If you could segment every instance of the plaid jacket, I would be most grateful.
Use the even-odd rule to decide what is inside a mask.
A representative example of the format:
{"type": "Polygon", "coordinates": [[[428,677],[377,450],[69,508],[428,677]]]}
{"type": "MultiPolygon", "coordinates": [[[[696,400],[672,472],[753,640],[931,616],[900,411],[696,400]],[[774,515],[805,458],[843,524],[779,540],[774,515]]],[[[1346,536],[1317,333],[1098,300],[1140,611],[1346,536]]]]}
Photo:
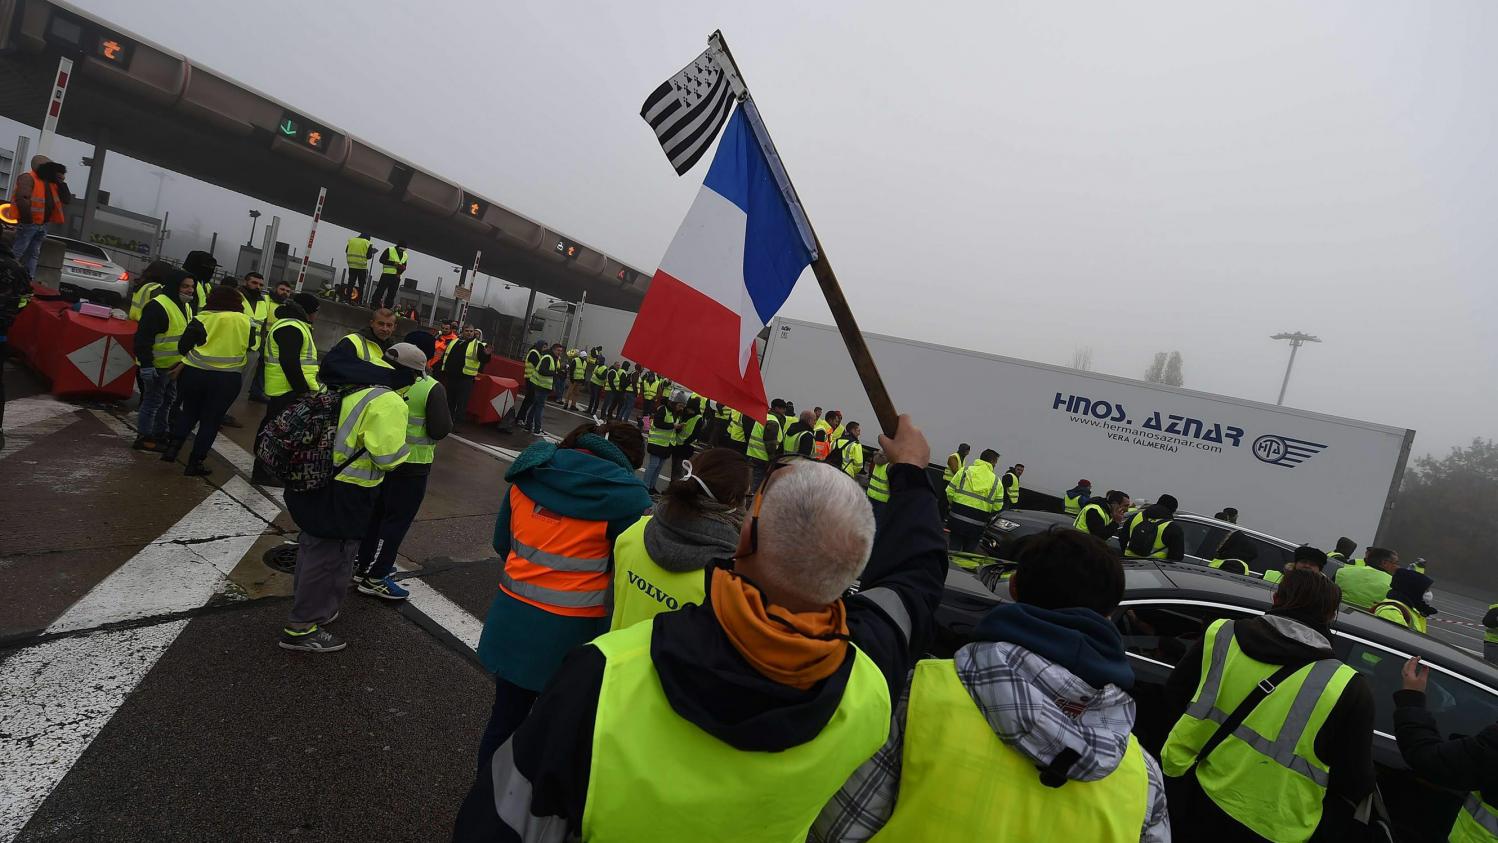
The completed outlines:
{"type": "MultiPolygon", "coordinates": [[[[1116,685],[1095,690],[1063,667],[1012,643],[978,642],[961,648],[954,656],[957,674],[1002,742],[1042,765],[1049,762],[1068,745],[1082,753],[1067,775],[1075,781],[1101,780],[1119,766],[1136,716],[1134,700],[1116,685]],[[1057,701],[1069,701],[1077,713],[1071,717],[1057,701]]],[[[909,689],[908,681],[894,709],[890,737],[877,753],[859,768],[825,808],[813,826],[810,839],[819,843],[848,843],[868,840],[890,819],[898,796],[909,689]]],[[[1149,805],[1139,839],[1145,843],[1169,843],[1171,836],[1162,775],[1156,760],[1145,753],[1149,805]]]]}

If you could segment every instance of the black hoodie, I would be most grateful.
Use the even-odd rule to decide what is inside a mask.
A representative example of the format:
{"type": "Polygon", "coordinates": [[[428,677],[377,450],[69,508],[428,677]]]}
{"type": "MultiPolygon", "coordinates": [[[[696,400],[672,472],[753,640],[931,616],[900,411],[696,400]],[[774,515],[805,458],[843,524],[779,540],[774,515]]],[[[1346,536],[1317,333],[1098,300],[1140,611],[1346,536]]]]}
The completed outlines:
{"type": "MultiPolygon", "coordinates": [[[[168,315],[154,296],[143,307],[134,339],[134,350],[139,365],[143,368],[154,367],[153,345],[156,336],[166,330],[169,324],[168,315]]],[[[176,295],[177,289],[187,274],[180,270],[172,269],[162,274],[158,282],[162,285],[157,295],[163,295],[180,310],[187,322],[191,322],[196,309],[196,298],[191,296],[186,304],[176,295]]]]}
{"type": "MultiPolygon", "coordinates": [[[[1331,770],[1320,823],[1311,841],[1338,841],[1351,838],[1352,811],[1374,790],[1375,774],[1372,758],[1372,737],[1375,709],[1368,681],[1359,673],[1347,684],[1314,742],[1315,753],[1331,770]]],[[[1337,657],[1329,645],[1331,634],[1324,621],[1272,609],[1265,617],[1235,621],[1235,637],[1245,656],[1272,665],[1303,665],[1321,659],[1337,657]],[[1296,624],[1287,624],[1274,618],[1287,618],[1296,624]]],[[[1174,838],[1182,840],[1212,840],[1217,843],[1263,839],[1228,816],[1206,796],[1194,777],[1166,780],[1174,838]]],[[[1175,722],[1185,711],[1200,680],[1203,655],[1203,642],[1199,638],[1177,665],[1165,685],[1165,700],[1170,722],[1175,722]]]]}
{"type": "Polygon", "coordinates": [[[291,387],[292,394],[299,395],[312,391],[306,380],[300,362],[302,350],[303,334],[291,324],[281,324],[287,320],[296,320],[310,325],[310,317],[301,306],[290,300],[276,308],[274,316],[278,323],[272,332],[277,348],[283,373],[291,387]]]}
{"type": "MultiPolygon", "coordinates": [[[[804,691],[775,683],[754,670],[728,640],[706,599],[703,604],[656,616],[650,656],[672,710],[702,730],[742,751],[776,752],[805,743],[819,734],[838,707],[852,669],[852,651],[837,672],[804,691]]],[[[850,638],[878,665],[890,688],[891,701],[898,697],[915,658],[925,651],[933,630],[933,615],[943,590],[946,554],[936,495],[922,469],[907,465],[890,466],[891,495],[884,528],[880,530],[859,594],[844,599],[850,638]],[[897,599],[911,620],[909,640],[868,593],[880,588],[880,597],[897,599]]],[[[591,644],[572,651],[532,709],[529,717],[495,758],[511,761],[504,771],[512,788],[520,781],[530,782],[529,818],[533,826],[560,818],[571,834],[580,834],[588,789],[593,730],[606,659],[591,644]]],[[[486,766],[460,809],[454,833],[454,841],[519,840],[526,830],[508,826],[496,815],[491,768],[486,766]]]]}

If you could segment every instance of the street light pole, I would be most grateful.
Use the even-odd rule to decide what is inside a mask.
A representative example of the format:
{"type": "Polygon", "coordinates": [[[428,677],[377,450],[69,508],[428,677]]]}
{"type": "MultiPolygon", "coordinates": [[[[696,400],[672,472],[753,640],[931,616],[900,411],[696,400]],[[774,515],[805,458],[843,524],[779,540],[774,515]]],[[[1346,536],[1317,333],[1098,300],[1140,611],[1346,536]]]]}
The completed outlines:
{"type": "Polygon", "coordinates": [[[252,247],[254,244],[254,235],[258,219],[262,214],[257,210],[251,210],[248,212],[252,222],[252,228],[246,245],[252,247]]]}
{"type": "Polygon", "coordinates": [[[1271,339],[1278,340],[1286,340],[1290,342],[1291,352],[1276,405],[1283,405],[1286,391],[1298,348],[1307,342],[1321,342],[1320,338],[1298,331],[1291,333],[1283,332],[1272,336],[1271,339]]]}

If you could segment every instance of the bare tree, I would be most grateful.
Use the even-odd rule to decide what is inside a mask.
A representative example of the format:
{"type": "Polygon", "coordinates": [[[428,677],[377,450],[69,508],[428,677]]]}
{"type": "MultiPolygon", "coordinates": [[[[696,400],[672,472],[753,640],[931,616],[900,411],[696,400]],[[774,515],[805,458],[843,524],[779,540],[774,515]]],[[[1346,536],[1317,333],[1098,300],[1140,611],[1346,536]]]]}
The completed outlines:
{"type": "Polygon", "coordinates": [[[1160,383],[1173,386],[1182,386],[1184,382],[1182,355],[1177,351],[1170,352],[1157,352],[1152,362],[1144,374],[1144,380],[1153,383],[1160,383]]]}
{"type": "Polygon", "coordinates": [[[1168,385],[1178,387],[1182,386],[1184,382],[1182,367],[1182,355],[1177,351],[1172,351],[1166,364],[1163,376],[1163,382],[1168,385]]]}
{"type": "Polygon", "coordinates": [[[1144,380],[1153,383],[1163,383],[1165,370],[1168,357],[1167,352],[1159,352],[1155,354],[1153,361],[1144,373],[1144,380]]]}
{"type": "Polygon", "coordinates": [[[1081,371],[1092,371],[1092,360],[1093,356],[1091,347],[1080,347],[1074,350],[1071,366],[1071,368],[1081,371]]]}

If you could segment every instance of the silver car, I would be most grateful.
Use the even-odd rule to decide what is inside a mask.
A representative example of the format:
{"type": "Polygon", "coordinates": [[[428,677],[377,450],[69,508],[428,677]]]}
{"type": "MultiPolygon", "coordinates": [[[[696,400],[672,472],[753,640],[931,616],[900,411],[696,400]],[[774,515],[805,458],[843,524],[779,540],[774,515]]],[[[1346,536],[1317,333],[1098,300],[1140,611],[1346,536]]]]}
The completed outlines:
{"type": "Polygon", "coordinates": [[[128,306],[130,277],[125,268],[114,262],[105,250],[95,245],[77,240],[48,234],[46,240],[63,245],[64,251],[59,283],[60,292],[69,296],[75,295],[106,306],[122,308],[128,306]]]}

